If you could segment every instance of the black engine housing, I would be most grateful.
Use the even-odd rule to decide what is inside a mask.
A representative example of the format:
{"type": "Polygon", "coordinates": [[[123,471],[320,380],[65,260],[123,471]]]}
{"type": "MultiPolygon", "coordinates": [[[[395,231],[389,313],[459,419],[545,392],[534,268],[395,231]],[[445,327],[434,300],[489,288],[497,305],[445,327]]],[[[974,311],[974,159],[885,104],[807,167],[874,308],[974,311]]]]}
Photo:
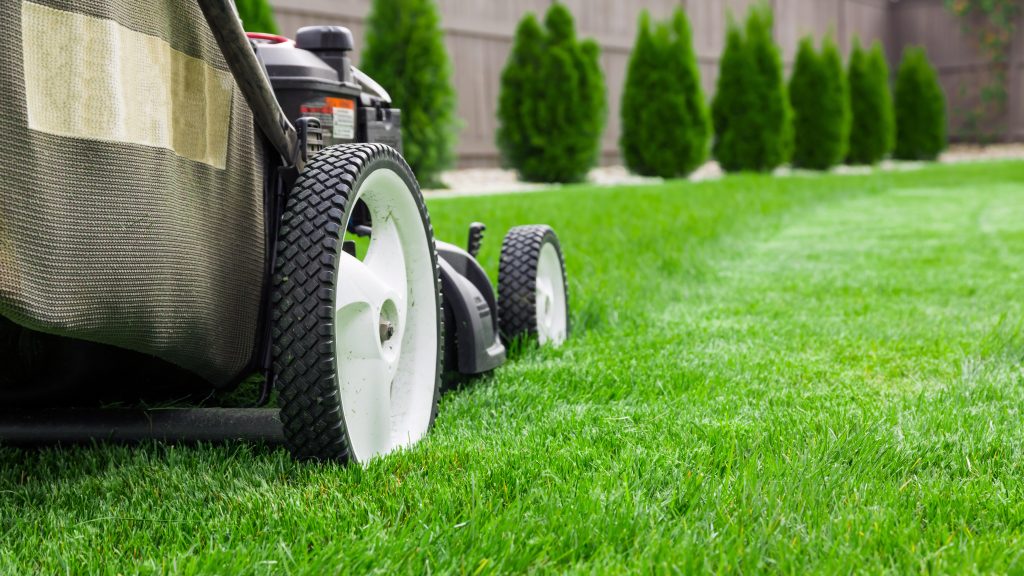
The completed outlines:
{"type": "Polygon", "coordinates": [[[384,143],[402,152],[401,111],[391,107],[391,98],[384,89],[352,65],[349,55],[354,47],[351,32],[346,28],[338,26],[312,26],[299,29],[295,41],[268,35],[250,35],[257,54],[265,68],[278,101],[289,120],[294,124],[302,117],[313,117],[321,122],[325,145],[359,142],[384,143]]]}

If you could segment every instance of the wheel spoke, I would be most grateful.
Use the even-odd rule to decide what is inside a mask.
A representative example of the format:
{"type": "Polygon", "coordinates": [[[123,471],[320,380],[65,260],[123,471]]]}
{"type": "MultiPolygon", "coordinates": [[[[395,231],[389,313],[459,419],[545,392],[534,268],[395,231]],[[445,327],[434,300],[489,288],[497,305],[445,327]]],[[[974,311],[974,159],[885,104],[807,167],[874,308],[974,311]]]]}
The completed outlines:
{"type": "Polygon", "coordinates": [[[391,384],[394,378],[398,355],[391,341],[381,343],[382,310],[390,309],[387,300],[396,300],[397,294],[372,269],[351,255],[343,253],[340,260],[335,334],[339,384],[345,420],[356,454],[372,454],[385,452],[390,449],[391,384]]]}
{"type": "Polygon", "coordinates": [[[339,376],[339,381],[345,422],[354,450],[359,457],[388,451],[391,447],[391,384],[388,378],[388,363],[382,359],[370,359],[356,358],[346,361],[339,376]]]}
{"type": "Polygon", "coordinates": [[[376,315],[379,311],[382,304],[388,299],[395,299],[399,294],[382,278],[371,268],[350,254],[343,252],[341,256],[337,289],[336,312],[340,314],[343,309],[350,307],[366,307],[376,315]]]}
{"type": "Polygon", "coordinates": [[[372,238],[365,258],[363,262],[368,269],[391,289],[398,313],[398,323],[395,341],[400,342],[406,325],[408,282],[405,261],[405,255],[398,232],[395,221],[385,215],[375,215],[375,223],[372,238]]]}
{"type": "Polygon", "coordinates": [[[365,257],[362,263],[371,274],[387,285],[390,290],[388,297],[394,304],[393,311],[395,315],[392,322],[394,333],[382,345],[385,358],[394,359],[389,366],[388,381],[393,381],[397,371],[407,326],[409,300],[408,295],[408,281],[405,260],[405,253],[395,219],[380,203],[371,202],[370,206],[374,224],[371,240],[365,257]]]}

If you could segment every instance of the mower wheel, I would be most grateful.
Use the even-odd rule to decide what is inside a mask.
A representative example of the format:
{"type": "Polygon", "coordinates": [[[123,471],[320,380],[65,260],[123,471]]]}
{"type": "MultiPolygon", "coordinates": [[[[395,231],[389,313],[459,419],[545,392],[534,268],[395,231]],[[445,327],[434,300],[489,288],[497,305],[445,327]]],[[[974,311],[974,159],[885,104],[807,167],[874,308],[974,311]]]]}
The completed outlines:
{"type": "Polygon", "coordinates": [[[442,356],[442,319],[437,256],[429,216],[413,172],[394,149],[380,144],[354,144],[328,147],[313,157],[290,192],[280,228],[273,286],[273,331],[274,363],[285,443],[297,459],[365,461],[419,441],[437,416],[442,356]],[[358,224],[361,235],[370,234],[362,260],[344,247],[349,226],[358,224]],[[358,202],[364,221],[350,222],[358,202]]]}
{"type": "Polygon", "coordinates": [[[520,337],[536,337],[541,345],[551,344],[557,347],[565,341],[569,332],[569,310],[564,262],[559,241],[554,231],[546,225],[532,225],[512,228],[504,238],[500,257],[498,291],[499,328],[504,341],[508,343],[520,337]]]}

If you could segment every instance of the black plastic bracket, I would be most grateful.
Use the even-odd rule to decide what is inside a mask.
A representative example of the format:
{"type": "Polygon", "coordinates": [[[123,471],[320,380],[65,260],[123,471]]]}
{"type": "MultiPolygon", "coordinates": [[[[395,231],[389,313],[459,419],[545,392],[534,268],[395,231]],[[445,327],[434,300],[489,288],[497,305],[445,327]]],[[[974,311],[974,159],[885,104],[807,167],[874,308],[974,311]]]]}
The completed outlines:
{"type": "Polygon", "coordinates": [[[497,304],[489,278],[474,258],[468,253],[453,245],[438,241],[436,245],[439,257],[439,265],[445,309],[453,314],[454,326],[446,326],[446,346],[457,346],[457,364],[445,367],[447,371],[454,371],[466,375],[478,374],[492,370],[503,364],[506,359],[506,351],[500,339],[497,323],[497,304]]]}
{"type": "Polygon", "coordinates": [[[483,223],[477,222],[473,222],[469,228],[467,247],[467,251],[474,259],[478,254],[482,244],[486,227],[483,223]]]}
{"type": "Polygon", "coordinates": [[[301,155],[302,166],[316,153],[324,148],[324,141],[322,125],[319,119],[312,117],[301,117],[296,122],[296,128],[298,140],[297,153],[301,155]]]}

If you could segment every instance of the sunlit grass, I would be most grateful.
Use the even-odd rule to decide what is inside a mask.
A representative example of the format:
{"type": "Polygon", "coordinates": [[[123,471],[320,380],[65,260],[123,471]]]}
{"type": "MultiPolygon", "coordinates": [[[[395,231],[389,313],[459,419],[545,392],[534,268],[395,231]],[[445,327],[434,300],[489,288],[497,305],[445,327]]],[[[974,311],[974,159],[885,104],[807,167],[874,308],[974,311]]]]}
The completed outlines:
{"type": "Polygon", "coordinates": [[[430,211],[439,238],[462,243],[468,223],[480,219],[490,227],[481,260],[495,277],[501,233],[514,224],[544,222],[556,227],[566,252],[576,335],[560,350],[528,350],[497,372],[445,396],[433,434],[418,447],[359,468],[292,463],[283,451],[243,445],[108,447],[34,450],[0,449],[0,574],[199,572],[217,574],[570,571],[619,572],[1018,572],[1023,570],[1024,478],[1022,275],[1024,268],[1024,163],[929,168],[911,173],[807,178],[736,177],[717,182],[609,189],[578,187],[548,193],[432,201],[430,211]]]}

